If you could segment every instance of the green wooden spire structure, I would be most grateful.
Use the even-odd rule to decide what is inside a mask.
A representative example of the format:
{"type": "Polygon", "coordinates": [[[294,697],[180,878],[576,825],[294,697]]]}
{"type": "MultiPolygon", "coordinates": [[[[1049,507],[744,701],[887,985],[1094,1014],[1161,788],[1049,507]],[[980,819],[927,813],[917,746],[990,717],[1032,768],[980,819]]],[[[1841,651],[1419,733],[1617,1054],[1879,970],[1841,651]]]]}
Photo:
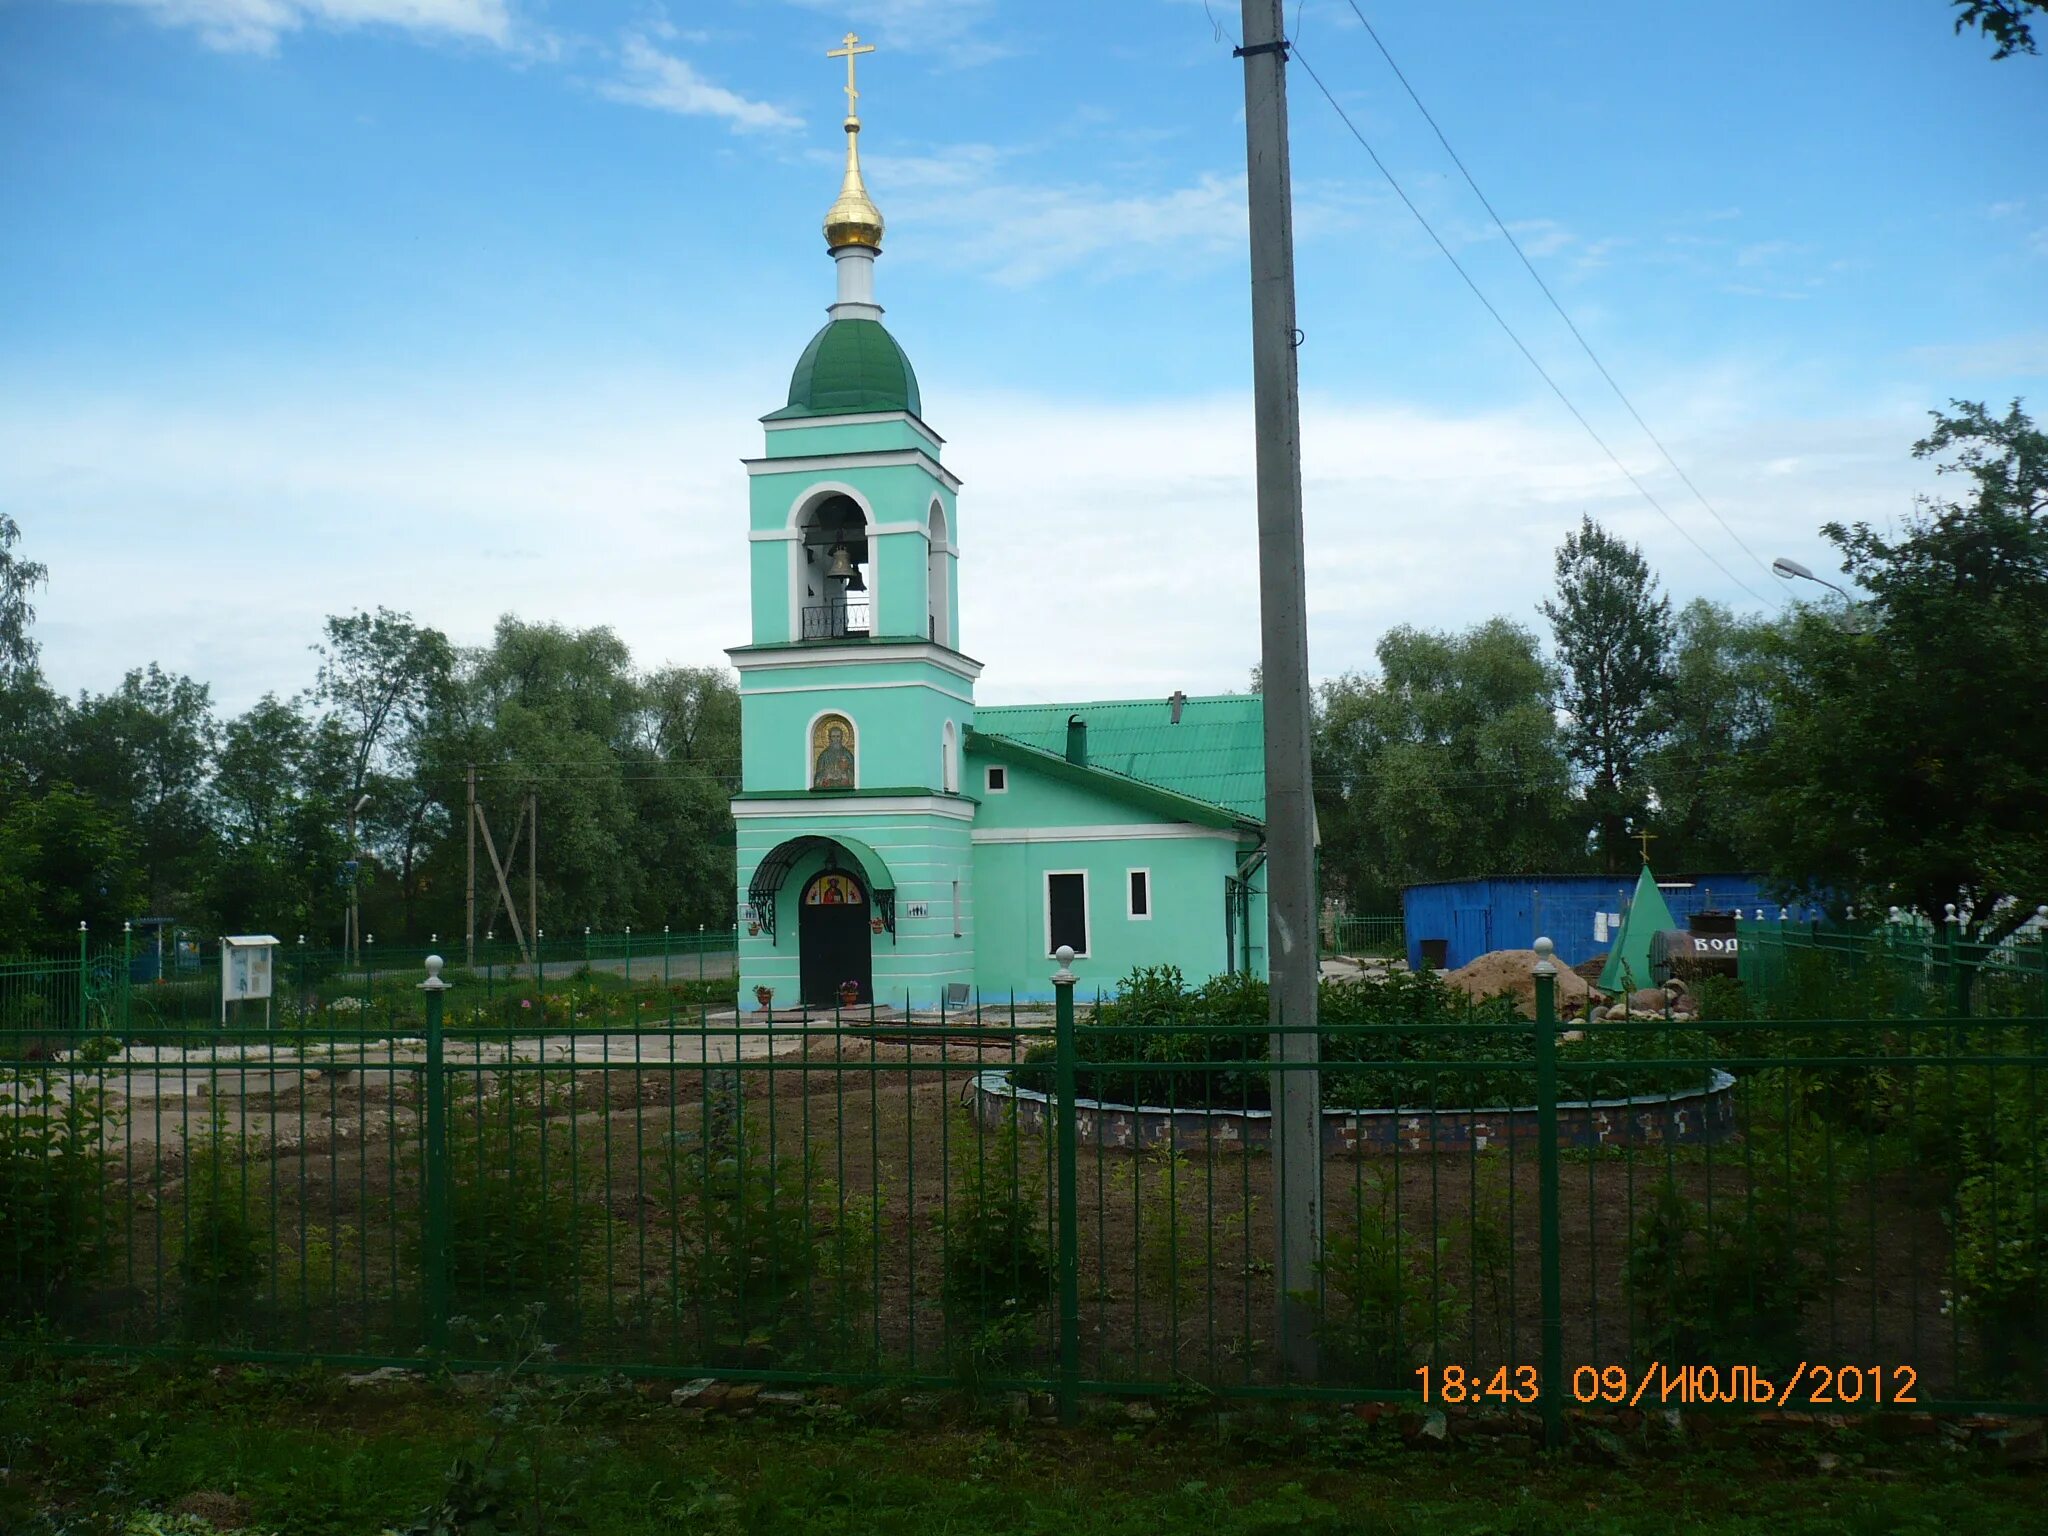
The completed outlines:
{"type": "Polygon", "coordinates": [[[1611,993],[1650,985],[1650,954],[1652,938],[1655,932],[1677,926],[1648,865],[1645,861],[1618,935],[1597,983],[1600,989],[1611,993]]]}

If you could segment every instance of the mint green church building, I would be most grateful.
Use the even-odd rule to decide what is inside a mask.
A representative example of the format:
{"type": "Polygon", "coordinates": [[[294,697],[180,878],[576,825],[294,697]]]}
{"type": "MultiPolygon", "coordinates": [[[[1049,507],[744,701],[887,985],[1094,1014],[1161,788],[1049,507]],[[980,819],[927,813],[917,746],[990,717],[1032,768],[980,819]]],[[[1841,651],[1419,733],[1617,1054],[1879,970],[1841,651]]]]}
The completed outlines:
{"type": "Polygon", "coordinates": [[[884,223],[862,184],[856,116],[848,115],[845,181],[824,223],[838,284],[828,320],[797,359],[785,405],[765,416],[765,454],[748,462],[752,640],[730,650],[742,693],[742,786],[731,805],[737,828],[740,995],[750,1002],[768,988],[774,1009],[871,1003],[920,1008],[1049,996],[1054,950],[1071,944],[1084,985],[1111,992],[1134,965],[1175,964],[1192,981],[1231,970],[1265,974],[1263,713],[1257,694],[994,708],[975,704],[982,666],[967,653],[957,576],[967,542],[959,480],[946,469],[908,357],[883,324],[873,279],[884,223]]]}

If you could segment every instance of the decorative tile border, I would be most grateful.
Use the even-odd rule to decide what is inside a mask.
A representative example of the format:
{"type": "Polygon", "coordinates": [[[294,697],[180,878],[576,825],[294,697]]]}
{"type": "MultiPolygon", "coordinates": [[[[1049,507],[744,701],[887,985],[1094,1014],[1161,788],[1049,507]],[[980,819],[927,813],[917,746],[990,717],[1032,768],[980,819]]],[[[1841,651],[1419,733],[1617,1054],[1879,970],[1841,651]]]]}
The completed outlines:
{"type": "MultiPolygon", "coordinates": [[[[1360,1155],[1486,1151],[1516,1143],[1532,1147],[1537,1141],[1538,1109],[1534,1105],[1446,1109],[1324,1109],[1323,1140],[1325,1153],[1360,1155]]],[[[1566,1148],[1703,1144],[1724,1142],[1735,1131],[1734,1076],[1712,1068],[1709,1087],[1674,1094],[1558,1103],[1558,1146],[1566,1148]]],[[[1272,1134],[1270,1110],[1203,1110],[1117,1104],[1082,1098],[1076,1100],[1076,1133],[1079,1144],[1149,1149],[1171,1144],[1178,1151],[1196,1151],[1215,1146],[1267,1146],[1272,1134]]],[[[974,1081],[975,1109],[983,1124],[997,1126],[1013,1107],[1023,1130],[1044,1135],[1051,1117],[1051,1101],[1046,1093],[1014,1085],[1007,1070],[980,1073],[974,1081]]]]}

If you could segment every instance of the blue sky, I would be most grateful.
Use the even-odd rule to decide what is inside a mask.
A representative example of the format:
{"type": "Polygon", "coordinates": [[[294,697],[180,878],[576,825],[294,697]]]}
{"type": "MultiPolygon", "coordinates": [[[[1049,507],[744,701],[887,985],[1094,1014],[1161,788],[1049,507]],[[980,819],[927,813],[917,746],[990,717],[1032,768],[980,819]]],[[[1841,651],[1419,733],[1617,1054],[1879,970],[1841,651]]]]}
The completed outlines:
{"type": "MultiPolygon", "coordinates": [[[[227,708],[302,685],[322,613],[386,602],[476,642],[499,612],[617,626],[643,662],[709,662],[743,637],[744,456],[831,292],[817,221],[837,186],[841,71],[822,55],[851,26],[881,47],[863,66],[864,151],[890,231],[878,285],[964,491],[964,646],[987,661],[991,702],[1238,687],[1256,656],[1241,95],[1230,0],[880,0],[545,4],[513,0],[0,0],[0,501],[53,575],[42,602],[46,668],[61,686],[103,688],[151,657],[211,680],[227,708]]],[[[1480,0],[1460,7],[1370,4],[1364,10],[1561,300],[1686,470],[1751,550],[1833,569],[1815,530],[1827,518],[1896,519],[1930,478],[1906,453],[1929,408],[1952,396],[2043,401],[2048,333],[2048,58],[1992,62],[1934,0],[1539,5],[1480,0]]],[[[1522,272],[1342,0],[1308,0],[1291,26],[1311,64],[1503,312],[1718,570],[1625,483],[1499,333],[1300,69],[1291,73],[1314,668],[1362,667],[1390,624],[1463,625],[1502,611],[1534,625],[1554,543],[1585,509],[1643,543],[1673,593],[1754,605],[1786,596],[1663,465],[1522,272]]]]}

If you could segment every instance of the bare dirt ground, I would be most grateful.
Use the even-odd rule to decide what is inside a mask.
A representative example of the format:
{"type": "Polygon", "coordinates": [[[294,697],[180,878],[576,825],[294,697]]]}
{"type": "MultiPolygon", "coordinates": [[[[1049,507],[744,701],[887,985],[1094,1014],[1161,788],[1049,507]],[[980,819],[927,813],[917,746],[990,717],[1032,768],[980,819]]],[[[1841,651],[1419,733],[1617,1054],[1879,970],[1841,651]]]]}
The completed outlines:
{"type": "MultiPolygon", "coordinates": [[[[1043,1139],[988,1130],[964,1112],[977,1073],[1020,1061],[1031,1037],[906,1043],[878,1033],[622,1034],[552,1051],[535,1042],[450,1044],[451,1137],[533,1199],[486,1207],[481,1247],[514,1255],[534,1245],[523,1225],[552,1197],[587,1217],[569,1268],[544,1280],[567,1351],[623,1363],[957,1372],[982,1318],[947,1292],[957,1254],[976,1238],[977,1195],[1017,1190],[1027,1214],[1009,1253],[1050,1252],[1056,1225],[1054,1149],[1043,1139]],[[758,1171],[756,1199],[719,1201],[705,1127],[718,1154],[758,1171]]],[[[410,1344],[419,1300],[421,1082],[416,1063],[396,1048],[382,1061],[116,1064],[107,1080],[125,1113],[104,1201],[119,1235],[121,1279],[95,1306],[120,1331],[146,1330],[177,1310],[181,1258],[195,1243],[190,1153],[217,1124],[241,1200],[267,1245],[265,1292],[248,1328],[351,1350],[410,1344]]],[[[1408,1387],[1435,1337],[1439,1361],[1478,1367],[1536,1358],[1540,1328],[1537,1165],[1531,1150],[1332,1159],[1324,1171],[1327,1270],[1292,1282],[1319,1295],[1336,1378],[1361,1386],[1408,1387]]],[[[1077,1170],[1083,1374],[1090,1378],[1209,1385],[1275,1380],[1272,1165],[1262,1154],[1221,1143],[1173,1158],[1084,1145],[1077,1170]]],[[[1666,1182],[1745,1232],[1770,1205],[1771,1127],[1745,1118],[1747,1138],[1716,1149],[1567,1155],[1559,1194],[1566,1360],[1602,1366],[1644,1356],[1673,1303],[1698,1305],[1701,1242],[1660,1274],[1629,1258],[1666,1182]]],[[[1795,1327],[1802,1347],[1829,1363],[1918,1366],[1927,1392],[1957,1382],[1968,1346],[1940,1311],[1949,1249],[1939,1212],[1914,1199],[1909,1177],[1847,1164],[1834,1184],[1797,1193],[1799,1263],[1829,1272],[1806,1288],[1795,1327]]],[[[1034,1298],[1001,1370],[1041,1373],[1052,1359],[1054,1311],[1034,1298]]],[[[1784,1257],[1759,1240],[1756,1267],[1728,1270],[1756,1287],[1784,1257]]],[[[1731,1332],[1720,1358],[1741,1359],[1741,1339],[1731,1332]]]]}

